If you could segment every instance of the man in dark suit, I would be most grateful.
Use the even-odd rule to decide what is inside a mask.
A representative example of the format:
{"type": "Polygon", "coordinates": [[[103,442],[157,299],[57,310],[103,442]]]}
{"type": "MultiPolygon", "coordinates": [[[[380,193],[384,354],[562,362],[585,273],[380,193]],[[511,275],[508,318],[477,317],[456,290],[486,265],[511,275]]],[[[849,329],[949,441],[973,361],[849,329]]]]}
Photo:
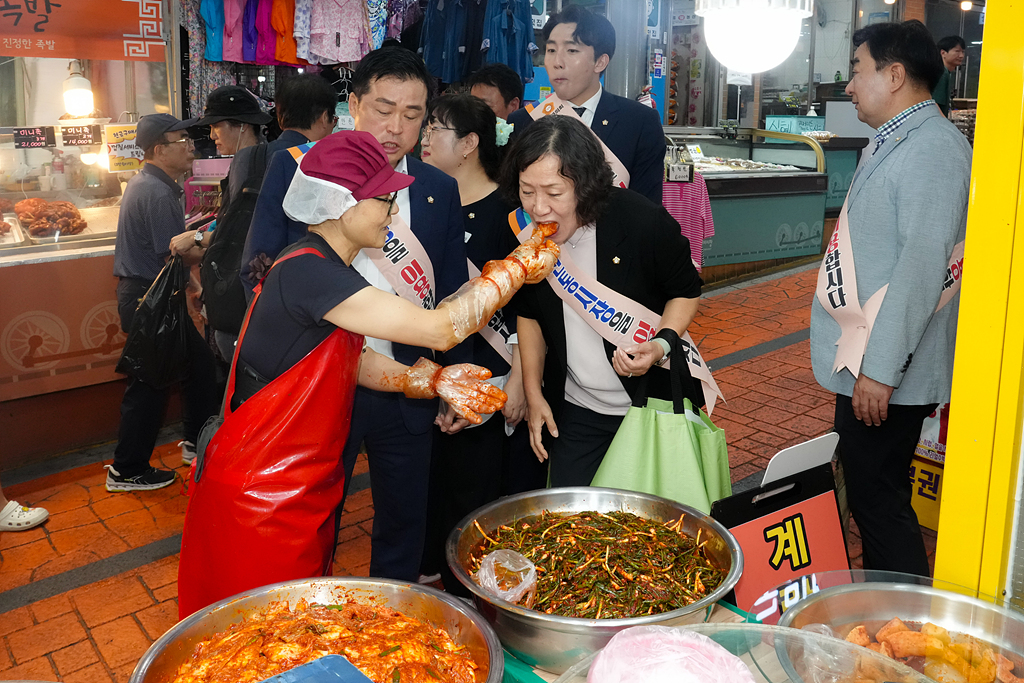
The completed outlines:
{"type": "MultiPolygon", "coordinates": [[[[432,263],[436,303],[455,291],[468,280],[461,201],[456,180],[408,155],[418,140],[431,80],[420,58],[404,48],[390,47],[373,51],[362,60],[354,73],[349,104],[356,130],[372,133],[384,148],[394,168],[415,177],[413,185],[397,193],[398,218],[405,220],[426,251],[432,263]]],[[[370,576],[417,581],[424,540],[432,426],[439,409],[436,400],[420,400],[359,388],[355,399],[350,433],[343,455],[348,485],[361,444],[367,448],[375,513],[372,534],[370,576]]],[[[261,217],[259,209],[249,234],[246,253],[273,259],[281,249],[299,238],[287,226],[271,217],[261,217]]],[[[288,187],[296,170],[296,148],[275,154],[263,185],[288,187]]],[[[367,338],[367,345],[377,351],[411,366],[419,357],[433,358],[432,350],[367,338]]],[[[351,264],[371,285],[393,293],[393,288],[364,252],[351,264]]],[[[462,344],[445,354],[445,363],[470,362],[471,351],[462,344]]],[[[284,211],[278,206],[264,208],[268,211],[284,211]]]]}
{"type": "MultiPolygon", "coordinates": [[[[555,94],[569,104],[619,160],[630,175],[629,188],[661,205],[666,145],[660,119],[657,111],[632,100],[604,91],[600,79],[615,51],[615,30],[607,19],[576,5],[569,5],[561,13],[553,15],[546,24],[542,33],[545,44],[545,66],[555,94]]],[[[508,121],[514,124],[516,136],[534,122],[527,109],[520,109],[509,115],[508,121]]]]}

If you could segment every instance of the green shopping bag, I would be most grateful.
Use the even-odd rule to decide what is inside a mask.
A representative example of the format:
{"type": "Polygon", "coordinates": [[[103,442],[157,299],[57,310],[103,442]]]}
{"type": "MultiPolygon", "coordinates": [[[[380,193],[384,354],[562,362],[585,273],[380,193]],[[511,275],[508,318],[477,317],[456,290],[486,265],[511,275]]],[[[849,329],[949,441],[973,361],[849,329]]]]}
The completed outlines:
{"type": "Polygon", "coordinates": [[[593,486],[623,489],[652,494],[680,502],[709,514],[712,502],[732,495],[725,433],[683,393],[693,395],[693,382],[682,353],[674,353],[670,368],[673,400],[669,401],[646,396],[647,382],[642,383],[592,482],[593,486]]]}

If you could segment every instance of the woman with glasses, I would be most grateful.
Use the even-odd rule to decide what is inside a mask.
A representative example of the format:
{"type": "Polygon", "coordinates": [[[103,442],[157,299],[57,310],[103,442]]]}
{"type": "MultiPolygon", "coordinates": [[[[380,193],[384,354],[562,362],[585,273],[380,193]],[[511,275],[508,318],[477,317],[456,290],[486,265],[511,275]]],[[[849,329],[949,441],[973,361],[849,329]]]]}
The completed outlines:
{"type": "Polygon", "coordinates": [[[225,399],[224,420],[206,447],[200,440],[185,524],[179,572],[179,610],[183,617],[224,597],[262,585],[330,573],[335,539],[336,510],[343,497],[344,469],[340,456],[347,437],[356,385],[427,399],[441,396],[462,418],[475,423],[504,406],[505,394],[487,381],[490,371],[467,363],[444,368],[423,357],[411,368],[366,348],[363,335],[445,351],[480,329],[525,281],[538,281],[553,269],[558,248],[539,238],[518,248],[505,260],[486,265],[485,271],[430,311],[370,286],[350,265],[362,249],[383,249],[389,240],[395,193],[413,183],[413,177],[394,171],[383,148],[369,132],[344,131],[324,138],[303,156],[283,202],[289,218],[307,223],[309,234],[281,253],[256,293],[241,332],[225,399]]]}
{"type": "MultiPolygon", "coordinates": [[[[514,342],[515,318],[498,311],[487,336],[477,333],[467,343],[473,344],[473,362],[492,371],[492,383],[503,388],[509,397],[501,415],[488,416],[482,425],[467,425],[463,419],[451,424],[441,417],[441,432],[435,434],[432,458],[427,535],[421,573],[425,580],[440,574],[448,591],[466,591],[449,572],[443,555],[446,536],[465,515],[503,495],[544,487],[546,476],[544,466],[531,455],[526,427],[515,429],[525,416],[525,402],[517,347],[514,342]]],[[[504,152],[512,126],[497,117],[484,101],[467,93],[441,96],[431,104],[421,142],[421,160],[457,179],[465,223],[467,255],[473,267],[480,270],[486,262],[507,252],[508,214],[515,209],[499,194],[497,181],[504,152]]]]}

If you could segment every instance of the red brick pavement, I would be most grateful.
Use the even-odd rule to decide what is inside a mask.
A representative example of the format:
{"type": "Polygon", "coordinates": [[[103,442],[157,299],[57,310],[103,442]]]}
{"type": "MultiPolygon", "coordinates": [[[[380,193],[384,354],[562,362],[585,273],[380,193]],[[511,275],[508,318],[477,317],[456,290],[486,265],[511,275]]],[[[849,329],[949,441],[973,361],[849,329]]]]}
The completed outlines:
{"type": "MultiPolygon", "coordinates": [[[[177,612],[177,556],[172,556],[116,576],[0,615],[0,680],[34,679],[89,683],[128,680],[135,663],[151,642],[175,623],[177,612]]],[[[0,534],[0,593],[180,533],[186,500],[180,486],[149,492],[109,495],[102,486],[105,473],[94,464],[10,487],[5,493],[16,499],[49,508],[52,516],[45,526],[26,532],[0,534]]],[[[832,417],[832,395],[818,387],[811,374],[808,342],[802,342],[717,371],[715,375],[729,403],[717,405],[712,418],[726,431],[733,482],[758,473],[777,450],[829,431],[832,417]]],[[[809,270],[708,296],[690,331],[708,361],[807,328],[816,273],[809,270]]],[[[368,489],[352,495],[346,503],[334,568],[336,575],[367,575],[373,510],[368,489]]],[[[177,448],[169,443],[157,449],[156,456],[167,467],[177,464],[177,448]]],[[[849,548],[856,564],[859,559],[859,541],[854,533],[849,548]]],[[[362,458],[356,473],[366,471],[362,458]]]]}

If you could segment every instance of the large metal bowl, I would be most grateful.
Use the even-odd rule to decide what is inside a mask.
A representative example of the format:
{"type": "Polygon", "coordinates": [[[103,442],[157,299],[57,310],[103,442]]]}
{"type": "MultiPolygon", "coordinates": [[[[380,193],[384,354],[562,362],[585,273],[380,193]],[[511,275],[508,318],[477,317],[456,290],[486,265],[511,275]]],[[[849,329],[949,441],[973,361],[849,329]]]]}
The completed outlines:
{"type": "Polygon", "coordinates": [[[854,583],[826,588],[799,601],[785,612],[779,622],[779,626],[799,629],[812,624],[825,624],[831,627],[839,637],[844,637],[855,627],[863,623],[871,634],[894,617],[920,624],[931,622],[951,631],[975,636],[996,647],[1015,664],[1015,674],[1019,676],[1024,669],[1024,615],[976,598],[929,586],[898,583],[854,583]]]}
{"type": "Polygon", "coordinates": [[[322,604],[337,604],[352,600],[386,606],[446,631],[457,644],[465,646],[477,665],[477,683],[500,683],[503,677],[504,661],[501,645],[491,627],[463,601],[431,588],[391,580],[345,577],[325,577],[287,582],[259,588],[221,601],[184,619],[159,638],[141,658],[130,679],[130,683],[165,683],[174,677],[178,668],[192,653],[197,643],[205,638],[222,631],[275,601],[287,600],[292,607],[301,599],[322,604]]]}
{"type": "Polygon", "coordinates": [[[474,595],[478,609],[494,628],[506,649],[519,660],[553,673],[561,673],[588,655],[604,647],[614,634],[627,627],[650,624],[676,625],[705,622],[710,607],[736,586],[743,569],[742,551],[733,535],[718,522],[694,508],[657,496],[621,490],[592,487],[575,487],[533,491],[501,499],[470,514],[452,532],[447,541],[446,556],[453,573],[474,595]],[[674,521],[685,515],[681,531],[695,537],[699,530],[701,539],[707,539],[706,549],[713,562],[727,574],[722,584],[707,597],[687,607],[661,614],[624,619],[582,619],[556,616],[518,606],[495,597],[482,589],[470,576],[470,553],[483,539],[474,522],[487,532],[525,517],[538,515],[544,511],[560,513],[624,511],[659,522],[674,521]]]}

